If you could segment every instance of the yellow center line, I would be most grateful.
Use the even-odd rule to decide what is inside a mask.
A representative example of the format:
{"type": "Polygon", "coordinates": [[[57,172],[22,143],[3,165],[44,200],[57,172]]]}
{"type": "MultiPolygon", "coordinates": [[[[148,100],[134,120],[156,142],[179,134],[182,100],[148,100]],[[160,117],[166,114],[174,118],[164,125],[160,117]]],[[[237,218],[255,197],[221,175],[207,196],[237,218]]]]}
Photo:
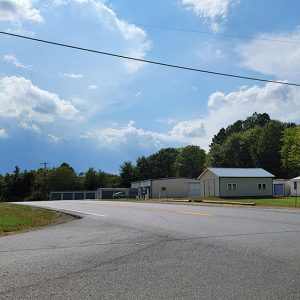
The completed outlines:
{"type": "MultiPolygon", "coordinates": [[[[208,213],[194,212],[178,210],[174,210],[155,208],[148,208],[135,206],[127,205],[108,204],[101,203],[97,204],[97,205],[105,207],[111,207],[124,208],[128,208],[139,209],[147,211],[155,211],[170,212],[183,214],[199,216],[213,216],[213,215],[208,213]]],[[[92,204],[90,205],[94,205],[96,204],[92,204]]]]}
{"type": "Polygon", "coordinates": [[[183,214],[195,215],[202,216],[212,216],[212,214],[204,213],[196,212],[182,211],[179,210],[175,211],[175,212],[183,214]]]}

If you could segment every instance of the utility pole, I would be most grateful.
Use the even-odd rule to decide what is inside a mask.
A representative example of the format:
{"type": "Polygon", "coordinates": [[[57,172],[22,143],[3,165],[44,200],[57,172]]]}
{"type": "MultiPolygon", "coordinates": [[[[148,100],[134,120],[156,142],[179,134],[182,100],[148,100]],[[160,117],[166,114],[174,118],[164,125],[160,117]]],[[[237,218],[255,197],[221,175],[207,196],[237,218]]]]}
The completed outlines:
{"type": "Polygon", "coordinates": [[[47,188],[46,177],[47,165],[51,164],[49,163],[51,162],[41,162],[40,164],[44,166],[44,174],[43,191],[42,193],[44,200],[47,200],[47,188]]]}

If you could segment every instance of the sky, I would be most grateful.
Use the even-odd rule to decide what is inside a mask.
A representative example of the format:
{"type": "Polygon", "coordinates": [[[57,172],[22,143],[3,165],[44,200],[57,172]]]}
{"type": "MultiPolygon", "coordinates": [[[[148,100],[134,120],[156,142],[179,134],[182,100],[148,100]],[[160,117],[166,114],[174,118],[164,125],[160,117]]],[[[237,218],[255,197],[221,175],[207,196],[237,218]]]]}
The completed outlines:
{"type": "MultiPolygon", "coordinates": [[[[56,167],[66,161],[78,172],[85,172],[89,167],[117,174],[123,161],[135,161],[139,156],[152,154],[162,148],[198,145],[207,151],[212,138],[220,129],[255,112],[268,114],[275,119],[300,124],[300,88],[291,86],[237,79],[152,65],[49,45],[7,36],[0,34],[0,173],[12,172],[16,165],[28,170],[41,167],[40,162],[50,162],[49,167],[56,167]]],[[[213,71],[296,83],[300,83],[300,2],[296,0],[285,1],[233,0],[59,0],[50,1],[26,0],[0,0],[0,30],[7,32],[133,57],[213,71]]]]}

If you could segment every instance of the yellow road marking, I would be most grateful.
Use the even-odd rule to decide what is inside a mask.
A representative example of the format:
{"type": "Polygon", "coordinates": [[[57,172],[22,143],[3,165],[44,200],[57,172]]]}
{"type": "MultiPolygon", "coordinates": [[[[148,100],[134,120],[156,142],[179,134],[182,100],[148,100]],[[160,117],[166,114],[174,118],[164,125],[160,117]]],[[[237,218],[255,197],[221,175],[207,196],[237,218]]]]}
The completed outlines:
{"type": "MultiPolygon", "coordinates": [[[[213,215],[208,213],[194,212],[184,211],[178,210],[174,210],[155,208],[150,208],[142,207],[127,205],[109,204],[100,203],[98,204],[97,202],[97,205],[107,207],[113,207],[124,208],[128,208],[139,209],[149,211],[160,211],[177,213],[190,215],[201,216],[213,216],[213,215]]],[[[93,205],[95,204],[90,204],[93,205]]]]}
{"type": "Polygon", "coordinates": [[[212,214],[204,213],[196,212],[182,211],[178,210],[176,211],[177,213],[186,214],[192,215],[205,216],[212,216],[212,214]]]}

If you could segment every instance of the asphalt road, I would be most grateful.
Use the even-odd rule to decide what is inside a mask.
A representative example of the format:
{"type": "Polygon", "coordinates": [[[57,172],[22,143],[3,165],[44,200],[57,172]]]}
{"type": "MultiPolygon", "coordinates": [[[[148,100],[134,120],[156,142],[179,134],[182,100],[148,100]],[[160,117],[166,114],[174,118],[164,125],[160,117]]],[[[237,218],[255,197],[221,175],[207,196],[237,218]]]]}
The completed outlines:
{"type": "Polygon", "coordinates": [[[300,210],[287,210],[208,206],[92,201],[55,201],[45,202],[25,203],[32,205],[67,210],[85,217],[65,224],[0,238],[0,299],[240,299],[300,299],[300,210]]]}

